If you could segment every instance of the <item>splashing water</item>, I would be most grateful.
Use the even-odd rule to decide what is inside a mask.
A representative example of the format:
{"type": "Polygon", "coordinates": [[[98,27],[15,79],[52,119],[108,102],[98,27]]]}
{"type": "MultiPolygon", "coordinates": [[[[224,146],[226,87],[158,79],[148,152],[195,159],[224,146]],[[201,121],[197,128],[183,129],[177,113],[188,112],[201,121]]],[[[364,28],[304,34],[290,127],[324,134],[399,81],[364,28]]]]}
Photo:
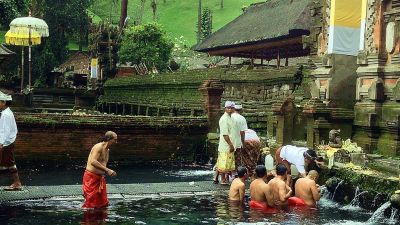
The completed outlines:
{"type": "Polygon", "coordinates": [[[344,181],[342,181],[344,180],[340,181],[336,187],[331,199],[332,200],[336,199],[335,198],[336,192],[338,188],[338,187],[342,185],[344,181]]]}
{"type": "Polygon", "coordinates": [[[355,193],[355,195],[352,201],[347,205],[343,207],[342,208],[342,209],[349,210],[361,210],[360,203],[360,196],[362,196],[364,194],[369,193],[366,191],[364,191],[360,193],[360,190],[358,186],[357,187],[355,193]]]}
{"type": "Polygon", "coordinates": [[[389,224],[396,224],[396,223],[398,220],[398,209],[397,209],[393,207],[391,213],[391,215],[388,221],[386,222],[389,224]]]}
{"type": "Polygon", "coordinates": [[[389,201],[385,203],[375,211],[371,217],[367,222],[370,223],[376,223],[383,218],[384,218],[384,214],[385,210],[391,206],[391,204],[389,201]]]}

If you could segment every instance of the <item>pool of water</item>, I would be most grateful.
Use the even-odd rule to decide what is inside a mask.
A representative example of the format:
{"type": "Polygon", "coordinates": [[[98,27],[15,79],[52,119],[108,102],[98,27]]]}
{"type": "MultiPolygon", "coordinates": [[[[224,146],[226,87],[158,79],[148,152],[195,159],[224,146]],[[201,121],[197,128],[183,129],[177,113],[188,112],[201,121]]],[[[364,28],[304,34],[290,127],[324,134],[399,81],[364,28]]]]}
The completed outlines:
{"type": "MultiPolygon", "coordinates": [[[[397,224],[399,218],[389,219],[383,219],[373,223],[368,222],[373,213],[354,206],[344,206],[329,200],[327,192],[319,203],[318,209],[306,210],[292,209],[275,214],[268,214],[248,208],[247,201],[243,206],[230,203],[226,196],[217,195],[210,193],[204,193],[200,195],[180,195],[162,197],[158,195],[137,197],[128,199],[114,199],[110,196],[110,205],[107,210],[93,211],[86,211],[81,209],[82,197],[77,197],[58,199],[35,200],[15,202],[0,205],[0,224],[44,224],[72,224],[159,224],[242,224],[333,224],[344,224],[348,225],[367,224],[397,224]]],[[[207,168],[179,167],[164,168],[144,167],[120,167],[117,171],[119,176],[114,179],[107,178],[109,183],[149,183],[181,181],[199,181],[210,180],[213,172],[207,168]]],[[[31,170],[21,171],[21,176],[24,181],[25,185],[47,185],[70,184],[81,184],[82,174],[82,168],[65,170],[31,170]]]]}
{"type": "MultiPolygon", "coordinates": [[[[53,225],[58,224],[103,224],[333,224],[365,224],[373,213],[359,209],[350,209],[339,205],[327,199],[322,199],[318,209],[310,210],[305,210],[293,209],[275,214],[268,214],[255,210],[249,209],[248,205],[238,205],[230,203],[225,196],[207,194],[206,195],[171,197],[143,198],[117,200],[113,198],[110,202],[110,207],[106,210],[90,211],[85,211],[80,208],[82,202],[80,199],[60,200],[47,200],[16,202],[6,205],[0,206],[0,218],[1,224],[49,224],[53,225]]],[[[387,224],[387,222],[383,222],[379,224],[387,224]]]]}

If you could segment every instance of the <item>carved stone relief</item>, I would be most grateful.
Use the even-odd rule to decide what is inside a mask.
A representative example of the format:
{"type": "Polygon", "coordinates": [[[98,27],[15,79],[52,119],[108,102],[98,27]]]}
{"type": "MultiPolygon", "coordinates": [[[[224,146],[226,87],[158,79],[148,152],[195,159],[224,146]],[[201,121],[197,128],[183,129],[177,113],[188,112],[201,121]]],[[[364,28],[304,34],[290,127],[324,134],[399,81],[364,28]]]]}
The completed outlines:
{"type": "Polygon", "coordinates": [[[389,22],[386,27],[386,50],[388,53],[392,53],[394,51],[395,43],[395,23],[393,22],[389,22]]]}
{"type": "Polygon", "coordinates": [[[366,23],[365,42],[365,48],[368,52],[373,53],[377,53],[377,49],[375,47],[373,42],[374,32],[374,27],[376,22],[377,16],[377,9],[376,11],[377,4],[377,0],[368,0],[366,23]]]}

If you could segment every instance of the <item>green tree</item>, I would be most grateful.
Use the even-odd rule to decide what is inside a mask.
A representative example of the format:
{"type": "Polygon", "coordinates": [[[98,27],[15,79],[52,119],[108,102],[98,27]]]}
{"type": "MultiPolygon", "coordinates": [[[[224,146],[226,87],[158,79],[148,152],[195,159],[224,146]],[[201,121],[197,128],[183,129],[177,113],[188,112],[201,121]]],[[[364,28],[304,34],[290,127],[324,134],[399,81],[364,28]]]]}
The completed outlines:
{"type": "Polygon", "coordinates": [[[42,78],[54,68],[62,63],[66,59],[68,52],[67,47],[68,41],[67,36],[79,36],[81,41],[87,33],[89,23],[87,13],[86,11],[91,3],[91,0],[32,0],[32,10],[33,16],[43,18],[47,23],[49,27],[49,37],[43,40],[41,45],[34,48],[33,69],[33,74],[34,78],[42,78]]]}
{"type": "Polygon", "coordinates": [[[168,65],[171,54],[172,49],[174,45],[172,41],[168,38],[165,32],[158,24],[152,23],[153,24],[140,25],[127,28],[121,42],[120,49],[118,53],[121,62],[131,62],[137,64],[141,63],[145,63],[149,67],[156,66],[158,70],[162,71],[166,69],[168,65]]]}
{"type": "Polygon", "coordinates": [[[200,36],[201,40],[204,40],[209,37],[212,33],[212,11],[208,8],[207,7],[203,9],[201,20],[201,32],[200,36]]]}
{"type": "Polygon", "coordinates": [[[28,11],[28,1],[26,0],[0,0],[0,26],[4,27],[8,27],[10,22],[15,18],[18,17],[27,15],[28,11]]]}

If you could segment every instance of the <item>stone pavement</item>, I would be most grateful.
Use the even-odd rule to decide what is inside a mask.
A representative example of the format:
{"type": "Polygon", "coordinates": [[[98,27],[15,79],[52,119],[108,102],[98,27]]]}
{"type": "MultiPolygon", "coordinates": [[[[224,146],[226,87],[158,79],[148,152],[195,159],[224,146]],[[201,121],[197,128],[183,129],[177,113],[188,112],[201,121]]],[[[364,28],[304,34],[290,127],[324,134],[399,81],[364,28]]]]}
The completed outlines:
{"type": "MultiPolygon", "coordinates": [[[[215,185],[210,181],[201,181],[199,182],[180,182],[158,183],[128,184],[107,184],[107,191],[109,198],[124,198],[154,196],[154,195],[165,196],[170,196],[185,195],[189,194],[193,195],[198,194],[221,192],[228,190],[228,186],[215,185]]],[[[59,197],[82,196],[82,185],[58,185],[56,186],[24,186],[22,191],[4,191],[2,187],[0,190],[0,204],[8,202],[15,201],[38,199],[43,199],[59,197]]]]}

